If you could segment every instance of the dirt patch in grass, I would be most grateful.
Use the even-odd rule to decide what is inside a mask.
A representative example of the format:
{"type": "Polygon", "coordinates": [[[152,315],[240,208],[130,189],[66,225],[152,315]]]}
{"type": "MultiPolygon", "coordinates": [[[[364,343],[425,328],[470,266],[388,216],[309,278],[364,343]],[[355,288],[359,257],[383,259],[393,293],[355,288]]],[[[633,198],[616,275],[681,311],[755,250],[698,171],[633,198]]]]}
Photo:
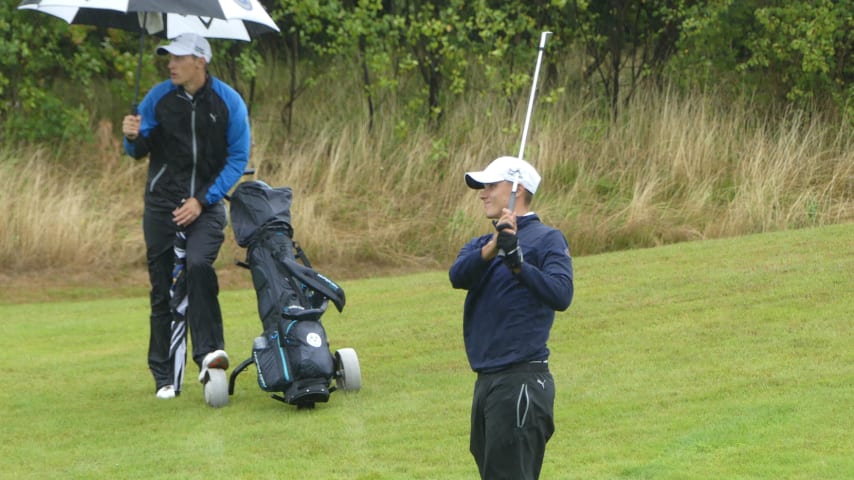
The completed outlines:
{"type": "MultiPolygon", "coordinates": [[[[13,304],[76,300],[86,300],[98,298],[122,298],[147,296],[149,287],[147,272],[143,265],[135,268],[111,269],[60,268],[26,272],[0,272],[0,304],[13,304]]],[[[404,267],[369,264],[355,264],[338,266],[316,268],[322,273],[337,282],[361,278],[402,275],[426,270],[431,267],[422,267],[410,265],[404,267]]],[[[227,265],[216,268],[221,290],[246,289],[253,288],[250,271],[235,265],[227,265]]]]}

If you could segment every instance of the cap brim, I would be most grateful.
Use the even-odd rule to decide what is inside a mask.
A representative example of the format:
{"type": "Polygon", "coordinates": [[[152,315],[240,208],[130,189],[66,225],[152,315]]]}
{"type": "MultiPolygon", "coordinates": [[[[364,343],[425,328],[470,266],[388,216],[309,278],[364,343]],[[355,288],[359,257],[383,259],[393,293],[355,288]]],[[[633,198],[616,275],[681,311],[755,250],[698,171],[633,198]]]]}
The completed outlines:
{"type": "Polygon", "coordinates": [[[166,55],[171,53],[176,55],[180,55],[178,53],[174,52],[174,48],[170,48],[170,46],[161,46],[156,49],[156,53],[159,55],[166,55]]]}
{"type": "Polygon", "coordinates": [[[173,45],[164,45],[166,46],[161,46],[156,49],[156,54],[160,55],[172,54],[178,56],[194,55],[193,51],[189,49],[185,49],[179,46],[173,45]]]}
{"type": "Polygon", "coordinates": [[[484,171],[478,172],[470,172],[466,173],[465,178],[466,184],[473,189],[483,189],[485,184],[490,184],[504,181],[504,178],[490,175],[484,171]]]}
{"type": "Polygon", "coordinates": [[[465,176],[465,180],[468,187],[474,189],[480,189],[484,188],[484,184],[481,182],[479,182],[473,178],[470,174],[466,174],[465,176]]]}

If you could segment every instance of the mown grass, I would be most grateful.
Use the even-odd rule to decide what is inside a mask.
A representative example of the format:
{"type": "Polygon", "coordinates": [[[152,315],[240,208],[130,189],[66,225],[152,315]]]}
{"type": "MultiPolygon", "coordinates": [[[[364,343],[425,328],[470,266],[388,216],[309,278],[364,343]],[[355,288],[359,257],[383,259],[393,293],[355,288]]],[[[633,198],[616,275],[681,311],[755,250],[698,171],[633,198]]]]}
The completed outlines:
{"type": "MultiPolygon", "coordinates": [[[[556,412],[557,433],[549,445],[543,472],[544,479],[840,479],[854,476],[851,404],[854,400],[854,360],[851,316],[854,306],[854,223],[698,242],[575,258],[576,298],[569,311],[559,314],[550,340],[552,367],[558,388],[556,412]]],[[[4,478],[183,478],[474,479],[477,474],[467,444],[469,404],[473,380],[463,353],[460,322],[464,292],[451,289],[444,269],[414,275],[343,281],[349,303],[342,314],[331,311],[323,318],[333,349],[348,346],[358,350],[363,374],[363,390],[353,394],[338,392],[314,411],[299,411],[267,398],[248,372],[241,377],[228,407],[213,410],[203,404],[201,388],[190,380],[182,397],[173,401],[156,401],[145,363],[147,340],[147,298],[103,298],[103,290],[93,292],[97,298],[61,302],[0,304],[0,353],[4,386],[0,394],[0,469],[4,478]]],[[[252,290],[238,289],[222,292],[228,348],[235,362],[247,355],[259,325],[252,290]]]]}

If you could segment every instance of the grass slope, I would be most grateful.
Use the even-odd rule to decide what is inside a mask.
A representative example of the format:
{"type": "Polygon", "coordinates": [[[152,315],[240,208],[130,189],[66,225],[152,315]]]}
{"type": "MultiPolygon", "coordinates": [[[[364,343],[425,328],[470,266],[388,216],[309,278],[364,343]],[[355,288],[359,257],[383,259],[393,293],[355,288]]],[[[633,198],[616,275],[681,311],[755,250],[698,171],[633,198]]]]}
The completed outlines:
{"type": "MultiPolygon", "coordinates": [[[[854,477],[851,406],[854,402],[854,360],[851,316],[854,306],[854,226],[849,224],[576,258],[576,300],[568,312],[559,314],[551,337],[552,367],[558,388],[556,404],[557,434],[549,444],[543,475],[544,479],[833,479],[854,477]]],[[[0,359],[4,387],[0,393],[0,470],[4,478],[177,478],[476,479],[475,466],[468,452],[468,410],[473,381],[463,350],[460,321],[464,292],[451,290],[445,271],[433,273],[345,282],[349,302],[343,314],[331,310],[324,319],[333,349],[351,346],[360,354],[364,389],[357,393],[338,392],[313,411],[300,411],[269,399],[255,384],[253,368],[240,377],[229,407],[215,410],[203,405],[202,391],[189,374],[184,394],[175,401],[156,401],[145,361],[147,342],[147,298],[0,305],[0,359]]],[[[222,292],[228,347],[235,364],[247,355],[259,327],[253,291],[247,289],[222,292]]]]}

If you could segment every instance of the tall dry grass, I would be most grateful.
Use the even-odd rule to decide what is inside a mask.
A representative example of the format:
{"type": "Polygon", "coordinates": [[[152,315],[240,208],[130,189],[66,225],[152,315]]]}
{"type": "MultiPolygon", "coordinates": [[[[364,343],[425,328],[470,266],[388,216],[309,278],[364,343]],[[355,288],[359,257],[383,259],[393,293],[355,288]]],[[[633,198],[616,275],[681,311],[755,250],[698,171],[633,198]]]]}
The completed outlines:
{"type": "Polygon", "coordinates": [[[567,124],[549,123],[548,130],[541,133],[542,151],[540,168],[544,170],[546,192],[555,191],[557,199],[546,193],[539,209],[569,234],[576,251],[595,252],[617,249],[851,221],[854,217],[854,134],[850,125],[833,123],[817,113],[789,112],[774,118],[758,115],[747,99],[722,107],[713,95],[682,95],[666,92],[649,94],[629,104],[618,124],[600,124],[592,116],[578,115],[567,124]]]}
{"type": "MultiPolygon", "coordinates": [[[[618,122],[609,122],[596,103],[570,93],[554,103],[538,102],[524,155],[543,173],[543,183],[533,206],[545,221],[564,230],[575,255],[700,239],[854,221],[854,133],[850,125],[830,121],[816,112],[787,112],[778,116],[759,115],[747,98],[722,105],[714,94],[679,94],[669,91],[638,96],[623,112],[618,122]]],[[[439,129],[403,122],[402,108],[393,95],[378,99],[373,128],[369,129],[364,99],[358,93],[358,80],[340,77],[336,88],[307,93],[295,103],[293,128],[287,132],[280,121],[281,103],[265,98],[253,110],[254,147],[251,162],[260,178],[273,185],[294,187],[293,217],[296,236],[318,268],[339,278],[360,277],[383,271],[446,268],[464,241],[490,230],[475,192],[464,187],[463,172],[481,168],[498,155],[517,154],[527,98],[510,110],[504,100],[481,94],[468,96],[449,108],[439,129]]],[[[4,213],[0,243],[0,271],[10,273],[56,266],[81,269],[94,265],[144,270],[140,222],[144,164],[122,156],[116,133],[101,124],[95,146],[88,146],[73,158],[54,159],[43,146],[0,153],[0,207],[4,213]]],[[[230,235],[219,262],[224,269],[243,254],[230,235]]]]}
{"type": "MultiPolygon", "coordinates": [[[[545,177],[533,209],[565,232],[576,255],[682,241],[852,221],[854,217],[854,134],[850,125],[835,123],[815,112],[787,112],[776,118],[756,111],[748,98],[722,106],[713,94],[682,95],[669,91],[642,96],[626,107],[618,124],[605,120],[596,105],[580,97],[566,97],[558,104],[538,105],[525,154],[545,177]]],[[[352,105],[353,92],[343,88],[336,97],[303,103],[298,118],[311,112],[333,120],[321,128],[302,130],[256,153],[263,167],[259,172],[276,183],[300,186],[295,210],[301,200],[309,210],[297,215],[313,250],[325,252],[338,263],[358,255],[381,263],[444,266],[469,237],[489,231],[475,193],[464,187],[463,172],[481,168],[495,156],[518,153],[525,104],[510,112],[502,100],[477,96],[447,112],[446,122],[438,132],[414,127],[401,135],[393,110],[387,118],[381,114],[373,132],[367,131],[364,111],[352,110],[345,116],[336,116],[337,104],[352,105]]]]}
{"type": "Polygon", "coordinates": [[[94,143],[86,145],[87,149],[60,162],[52,152],[51,146],[39,146],[4,149],[0,155],[0,208],[4,214],[0,231],[0,278],[42,270],[62,270],[66,267],[86,266],[95,270],[126,267],[137,259],[144,243],[136,231],[141,218],[141,192],[136,188],[138,178],[144,178],[144,163],[123,161],[119,155],[119,142],[108,123],[101,123],[97,128],[94,143]]]}

